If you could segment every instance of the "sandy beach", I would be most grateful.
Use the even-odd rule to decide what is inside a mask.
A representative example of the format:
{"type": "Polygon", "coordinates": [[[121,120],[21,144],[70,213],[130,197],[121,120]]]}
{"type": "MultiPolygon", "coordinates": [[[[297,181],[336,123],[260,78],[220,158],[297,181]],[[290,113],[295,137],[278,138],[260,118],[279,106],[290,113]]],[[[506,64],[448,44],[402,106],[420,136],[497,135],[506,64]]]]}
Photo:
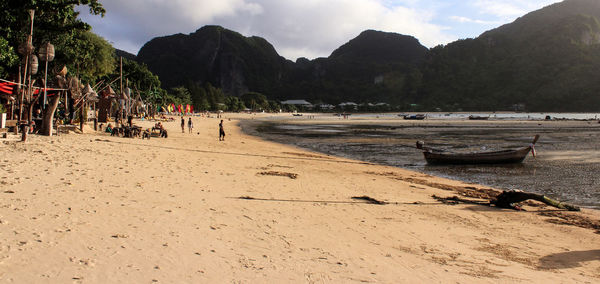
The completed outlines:
{"type": "MultiPolygon", "coordinates": [[[[246,114],[225,114],[226,141],[218,141],[218,119],[194,117],[195,133],[182,133],[178,120],[164,123],[170,137],[146,140],[116,137],[90,130],[50,137],[32,135],[27,143],[0,138],[0,282],[9,283],[369,283],[596,283],[600,281],[600,215],[598,211],[567,212],[533,202],[525,206],[524,212],[481,205],[486,199],[477,198],[494,189],[395,168],[315,153],[243,134],[237,120],[255,118],[246,114]],[[379,206],[353,197],[367,196],[388,203],[379,206]],[[456,196],[456,201],[443,199],[456,196]]],[[[139,125],[150,128],[155,122],[135,121],[139,125]]]]}

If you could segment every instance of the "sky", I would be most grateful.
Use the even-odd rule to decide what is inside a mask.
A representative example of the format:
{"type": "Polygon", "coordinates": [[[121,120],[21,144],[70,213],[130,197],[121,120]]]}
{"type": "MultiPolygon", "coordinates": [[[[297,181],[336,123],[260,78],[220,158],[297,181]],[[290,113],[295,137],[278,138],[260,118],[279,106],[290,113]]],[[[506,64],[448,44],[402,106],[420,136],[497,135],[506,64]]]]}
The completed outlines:
{"type": "Polygon", "coordinates": [[[104,17],[90,15],[85,7],[78,7],[81,19],[91,25],[95,33],[105,38],[116,48],[136,54],[143,45],[154,37],[165,36],[178,33],[189,34],[206,25],[219,25],[247,36],[261,36],[272,44],[280,55],[293,61],[300,57],[310,58],[327,57],[337,48],[368,29],[397,33],[414,36],[426,47],[433,47],[460,39],[473,38],[486,31],[510,22],[530,12],[561,1],[553,0],[100,0],[107,12],[104,17]]]}

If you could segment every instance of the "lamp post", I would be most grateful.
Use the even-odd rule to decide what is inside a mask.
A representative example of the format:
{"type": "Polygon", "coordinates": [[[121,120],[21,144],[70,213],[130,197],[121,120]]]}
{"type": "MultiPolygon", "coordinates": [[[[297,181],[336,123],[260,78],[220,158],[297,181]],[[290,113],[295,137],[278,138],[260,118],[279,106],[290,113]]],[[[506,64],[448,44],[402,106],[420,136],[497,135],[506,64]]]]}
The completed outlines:
{"type": "Polygon", "coordinates": [[[46,42],[46,44],[41,47],[40,48],[39,52],[39,56],[41,60],[45,61],[44,87],[44,94],[42,106],[45,109],[47,102],[47,78],[48,62],[50,62],[54,60],[55,54],[54,47],[50,42],[46,42]]]}

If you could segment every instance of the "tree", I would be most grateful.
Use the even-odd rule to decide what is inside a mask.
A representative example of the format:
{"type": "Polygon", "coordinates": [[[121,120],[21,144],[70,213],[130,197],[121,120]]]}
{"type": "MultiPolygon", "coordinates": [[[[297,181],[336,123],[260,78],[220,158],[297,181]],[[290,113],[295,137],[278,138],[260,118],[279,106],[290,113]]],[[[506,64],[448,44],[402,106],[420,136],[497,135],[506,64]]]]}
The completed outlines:
{"type": "Polygon", "coordinates": [[[240,101],[238,97],[233,96],[229,96],[225,98],[225,102],[224,102],[226,106],[228,111],[238,112],[239,111],[243,110],[245,107],[243,103],[243,102],[240,101]]]}
{"type": "Polygon", "coordinates": [[[281,108],[281,106],[278,102],[273,100],[269,100],[268,102],[269,106],[269,110],[273,112],[279,112],[281,108]]]}
{"type": "MultiPolygon", "coordinates": [[[[162,101],[162,97],[167,93],[161,87],[160,79],[150,71],[145,64],[141,64],[137,62],[123,58],[123,74],[124,80],[127,79],[130,87],[135,91],[140,92],[142,99],[155,103],[162,101]]],[[[118,64],[115,64],[112,73],[104,77],[104,80],[109,82],[118,77],[120,72],[118,64]]],[[[113,52],[113,57],[116,56],[113,52]]]]}
{"type": "Polygon", "coordinates": [[[114,71],[116,66],[114,55],[114,48],[103,38],[89,31],[79,31],[74,34],[73,41],[74,47],[62,50],[65,57],[75,59],[74,65],[78,69],[75,69],[82,81],[86,82],[91,82],[95,81],[99,78],[114,71]]]}
{"type": "Polygon", "coordinates": [[[186,104],[191,104],[191,95],[188,89],[184,87],[180,86],[171,89],[170,93],[174,99],[173,103],[185,105],[186,104]]]}
{"type": "MultiPolygon", "coordinates": [[[[18,45],[25,41],[30,29],[29,15],[27,11],[31,9],[35,10],[35,16],[33,32],[33,46],[38,47],[50,40],[55,46],[56,52],[55,65],[60,66],[65,65],[71,70],[77,70],[76,62],[81,59],[69,55],[95,53],[94,49],[89,50],[87,45],[79,44],[83,37],[90,36],[83,33],[89,31],[91,27],[77,18],[79,14],[75,9],[76,5],[88,6],[91,14],[104,16],[105,10],[99,0],[2,0],[0,4],[0,38],[7,40],[11,49],[0,50],[7,52],[5,56],[16,57],[18,45]]],[[[17,61],[0,60],[0,69],[16,72],[17,61]]]]}
{"type": "Polygon", "coordinates": [[[255,92],[250,92],[241,96],[241,99],[245,105],[253,110],[257,110],[259,107],[266,106],[268,107],[268,101],[266,96],[262,94],[255,92]]]}
{"type": "Polygon", "coordinates": [[[8,77],[8,72],[7,67],[15,65],[18,61],[18,57],[14,52],[14,48],[9,45],[8,41],[4,38],[0,36],[0,77],[4,78],[8,77]]]}

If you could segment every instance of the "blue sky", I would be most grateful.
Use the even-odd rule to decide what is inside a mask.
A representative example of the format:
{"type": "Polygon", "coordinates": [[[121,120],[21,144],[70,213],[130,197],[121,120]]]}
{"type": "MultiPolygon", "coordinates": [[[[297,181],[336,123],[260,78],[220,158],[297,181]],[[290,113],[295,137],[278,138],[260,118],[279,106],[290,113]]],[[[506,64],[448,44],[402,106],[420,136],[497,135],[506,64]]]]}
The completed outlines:
{"type": "Polygon", "coordinates": [[[477,37],[483,32],[511,22],[527,13],[561,1],[551,0],[347,0],[125,0],[101,0],[107,11],[105,18],[88,15],[86,9],[81,9],[81,18],[92,25],[94,32],[105,38],[117,48],[136,54],[143,44],[155,37],[181,33],[191,33],[205,25],[220,25],[248,36],[261,36],[273,44],[280,55],[292,60],[301,57],[313,58],[329,56],[332,51],[367,29],[372,29],[415,36],[424,46],[431,47],[460,39],[477,37]]]}

